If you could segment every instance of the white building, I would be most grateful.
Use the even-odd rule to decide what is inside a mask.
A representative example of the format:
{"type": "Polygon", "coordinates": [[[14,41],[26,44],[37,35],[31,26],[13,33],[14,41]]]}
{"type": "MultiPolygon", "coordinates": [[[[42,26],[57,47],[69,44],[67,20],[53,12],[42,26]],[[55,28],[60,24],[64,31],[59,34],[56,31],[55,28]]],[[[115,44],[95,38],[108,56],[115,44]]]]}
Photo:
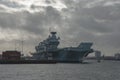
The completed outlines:
{"type": "Polygon", "coordinates": [[[115,55],[115,59],[118,60],[120,60],[120,53],[116,53],[115,55]]]}

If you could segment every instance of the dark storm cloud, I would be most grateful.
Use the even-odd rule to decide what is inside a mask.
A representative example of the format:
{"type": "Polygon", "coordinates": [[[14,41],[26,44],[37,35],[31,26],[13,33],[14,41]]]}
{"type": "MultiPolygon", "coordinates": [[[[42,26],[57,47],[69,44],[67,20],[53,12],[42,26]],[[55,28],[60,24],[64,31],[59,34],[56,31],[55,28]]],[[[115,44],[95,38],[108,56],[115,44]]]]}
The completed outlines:
{"type": "Polygon", "coordinates": [[[90,9],[89,7],[89,9],[85,9],[84,13],[88,14],[89,15],[93,16],[99,19],[112,20],[120,20],[120,14],[119,16],[120,12],[120,6],[116,7],[118,6],[98,6],[90,9]],[[100,13],[101,12],[103,13],[100,13]]]}
{"type": "Polygon", "coordinates": [[[16,13],[18,12],[14,13],[9,14],[11,13],[0,13],[1,14],[0,19],[0,26],[3,28],[17,29],[21,29],[25,30],[29,32],[33,32],[33,33],[37,34],[45,32],[45,29],[49,29],[49,27],[51,27],[55,25],[60,25],[62,20],[61,21],[61,17],[60,13],[54,8],[49,6],[44,9],[46,11],[44,12],[39,12],[32,14],[34,13],[25,12],[27,11],[16,13]]]}
{"type": "Polygon", "coordinates": [[[70,20],[69,19],[70,24],[71,22],[74,27],[76,27],[74,26],[86,28],[93,31],[107,32],[108,30],[108,32],[112,30],[113,28],[112,26],[112,28],[108,26],[110,22],[114,22],[119,20],[120,19],[119,14],[120,14],[119,10],[116,10],[120,8],[116,7],[116,6],[111,7],[113,6],[108,7],[102,6],[103,5],[91,8],[81,8],[81,6],[79,6],[79,3],[77,7],[75,7],[75,11],[71,13],[71,17],[72,16],[70,20]],[[118,15],[118,16],[114,13],[116,12],[118,15]],[[117,9],[115,10],[117,11],[113,10],[113,9],[117,9]],[[97,21],[95,20],[100,20],[98,21],[100,22],[97,21]],[[101,22],[99,21],[103,21],[104,22],[101,22]]]}
{"type": "Polygon", "coordinates": [[[0,26],[3,28],[16,28],[18,23],[20,22],[20,18],[19,20],[20,16],[15,15],[17,14],[4,13],[0,13],[1,17],[0,15],[0,26]]]}
{"type": "Polygon", "coordinates": [[[49,6],[45,8],[45,12],[41,13],[37,12],[39,13],[29,14],[27,14],[26,17],[26,24],[24,25],[25,27],[23,28],[29,31],[33,32],[37,34],[46,32],[46,30],[49,30],[49,27],[54,27],[54,25],[60,25],[62,20],[61,21],[61,17],[60,13],[54,8],[49,6]]]}

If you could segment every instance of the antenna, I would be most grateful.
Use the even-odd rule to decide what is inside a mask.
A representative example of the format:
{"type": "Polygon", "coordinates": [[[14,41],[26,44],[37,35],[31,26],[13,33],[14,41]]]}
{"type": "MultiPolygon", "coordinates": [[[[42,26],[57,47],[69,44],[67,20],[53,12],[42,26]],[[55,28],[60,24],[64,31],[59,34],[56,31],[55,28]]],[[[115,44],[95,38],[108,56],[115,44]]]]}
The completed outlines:
{"type": "Polygon", "coordinates": [[[24,40],[23,42],[23,38],[22,36],[21,47],[21,54],[23,54],[23,46],[24,40]]]}
{"type": "Polygon", "coordinates": [[[22,41],[22,55],[23,53],[23,39],[22,41]]]}
{"type": "Polygon", "coordinates": [[[17,50],[16,45],[16,40],[15,43],[15,52],[17,50]]]}
{"type": "Polygon", "coordinates": [[[51,27],[49,27],[49,34],[51,31],[51,27]]]}

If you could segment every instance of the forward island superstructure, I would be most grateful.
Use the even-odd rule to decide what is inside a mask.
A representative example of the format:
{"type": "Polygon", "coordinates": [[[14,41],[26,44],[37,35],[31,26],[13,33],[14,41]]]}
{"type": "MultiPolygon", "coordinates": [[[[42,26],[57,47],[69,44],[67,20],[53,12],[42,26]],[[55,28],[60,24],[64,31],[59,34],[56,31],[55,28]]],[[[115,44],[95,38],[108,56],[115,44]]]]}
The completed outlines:
{"type": "Polygon", "coordinates": [[[33,59],[38,60],[54,60],[60,62],[66,62],[75,61],[82,62],[84,58],[85,57],[90,53],[94,52],[92,51],[94,50],[90,47],[94,44],[91,42],[84,42],[80,43],[77,47],[72,47],[58,48],[58,46],[60,43],[60,37],[57,37],[56,34],[58,32],[51,32],[51,36],[50,34],[49,37],[45,40],[44,40],[38,44],[39,45],[35,47],[36,52],[33,54],[31,55],[33,55],[33,59]]]}

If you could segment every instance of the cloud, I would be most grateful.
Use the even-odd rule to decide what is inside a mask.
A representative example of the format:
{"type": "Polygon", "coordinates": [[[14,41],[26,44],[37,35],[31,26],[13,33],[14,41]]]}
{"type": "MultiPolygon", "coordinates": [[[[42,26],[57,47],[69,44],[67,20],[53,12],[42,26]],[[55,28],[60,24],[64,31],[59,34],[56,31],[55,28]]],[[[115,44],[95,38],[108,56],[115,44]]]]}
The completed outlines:
{"type": "MultiPolygon", "coordinates": [[[[49,6],[44,9],[46,11],[43,13],[39,12],[33,13],[35,14],[31,13],[30,13],[26,11],[21,12],[7,13],[0,13],[1,17],[0,15],[0,22],[1,32],[0,34],[2,35],[0,39],[1,41],[6,40],[3,42],[7,41],[5,42],[10,42],[14,44],[13,40],[14,41],[17,40],[21,40],[22,36],[26,42],[26,43],[30,43],[28,44],[26,44],[26,46],[30,44],[32,45],[33,46],[32,40],[33,42],[35,41],[38,39],[40,40],[41,38],[41,40],[48,36],[50,26],[51,27],[55,27],[61,24],[62,23],[62,19],[60,14],[59,11],[54,8],[50,6],[49,6]],[[36,40],[34,40],[35,38],[36,40]]],[[[39,43],[39,41],[36,42],[39,43]]]]}
{"type": "Polygon", "coordinates": [[[47,0],[49,1],[45,0],[28,0],[30,1],[26,0],[0,0],[0,8],[3,8],[5,10],[2,12],[15,13],[13,12],[18,12],[19,10],[19,12],[23,11],[27,11],[31,13],[43,11],[45,7],[52,6],[52,7],[58,9],[56,10],[60,10],[64,8],[67,8],[62,2],[58,0],[59,1],[53,0],[47,0]]]}
{"type": "Polygon", "coordinates": [[[114,3],[113,0],[62,0],[29,0],[29,3],[28,0],[0,0],[0,32],[1,30],[0,36],[1,34],[0,40],[1,46],[1,50],[12,49],[10,48],[14,49],[14,47],[11,47],[11,48],[7,46],[8,44],[13,46],[13,43],[14,45],[16,40],[19,44],[19,51],[22,38],[24,39],[24,45],[26,54],[30,51],[34,51],[34,46],[35,46],[41,41],[47,37],[49,33],[49,28],[53,29],[54,27],[58,34],[61,38],[61,45],[59,46],[78,46],[81,41],[85,41],[94,42],[94,49],[99,50],[100,50],[104,53],[107,53],[107,55],[112,55],[118,51],[119,51],[120,46],[119,45],[120,41],[119,37],[120,31],[120,26],[119,28],[120,22],[120,6],[118,5],[120,1],[116,0],[114,3]]]}
{"type": "Polygon", "coordinates": [[[92,41],[96,44],[94,45],[95,49],[99,49],[100,50],[104,53],[110,53],[106,55],[108,55],[112,54],[118,51],[119,51],[119,38],[117,37],[120,37],[119,34],[120,27],[119,29],[120,21],[120,13],[119,11],[120,7],[116,4],[119,4],[119,1],[115,3],[109,0],[105,1],[106,0],[99,0],[94,2],[94,0],[89,1],[87,0],[86,1],[85,3],[84,1],[81,3],[75,3],[74,7],[72,4],[72,8],[70,8],[68,7],[69,10],[66,10],[66,14],[68,14],[68,16],[71,16],[66,19],[67,21],[67,23],[69,27],[66,32],[66,34],[70,35],[70,38],[67,39],[70,40],[74,42],[85,41],[92,41]],[[84,6],[92,3],[94,3],[94,6],[90,5],[93,7],[86,7],[84,6]],[[114,5],[105,6],[106,3],[108,3],[110,2],[114,5]],[[71,37],[72,39],[72,40],[70,39],[71,37]],[[81,5],[82,3],[82,7],[81,5]],[[97,48],[96,46],[97,44],[97,48]],[[97,5],[98,4],[100,5],[97,5]]]}

